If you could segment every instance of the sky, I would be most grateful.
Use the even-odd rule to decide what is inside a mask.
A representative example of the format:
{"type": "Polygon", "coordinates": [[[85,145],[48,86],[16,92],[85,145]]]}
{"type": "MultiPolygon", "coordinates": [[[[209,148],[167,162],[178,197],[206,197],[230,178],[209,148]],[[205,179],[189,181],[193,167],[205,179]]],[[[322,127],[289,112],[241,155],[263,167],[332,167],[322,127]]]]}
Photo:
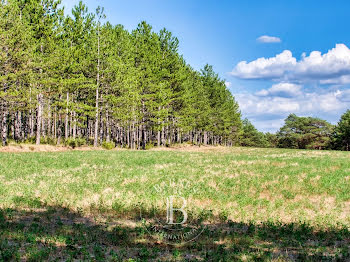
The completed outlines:
{"type": "MultiPolygon", "coordinates": [[[[247,118],[262,132],[276,132],[282,126],[286,117],[292,112],[300,116],[311,116],[325,119],[335,125],[341,116],[350,106],[350,41],[348,13],[350,9],[350,1],[346,0],[327,1],[295,0],[278,1],[266,0],[220,0],[175,0],[84,0],[92,13],[98,5],[103,6],[108,20],[113,24],[122,24],[126,29],[131,31],[143,20],[152,25],[155,32],[165,28],[172,32],[180,41],[180,52],[192,67],[199,70],[207,63],[212,65],[239,103],[242,116],[247,118]]],[[[62,3],[68,13],[79,0],[63,0],[62,3]]]]}

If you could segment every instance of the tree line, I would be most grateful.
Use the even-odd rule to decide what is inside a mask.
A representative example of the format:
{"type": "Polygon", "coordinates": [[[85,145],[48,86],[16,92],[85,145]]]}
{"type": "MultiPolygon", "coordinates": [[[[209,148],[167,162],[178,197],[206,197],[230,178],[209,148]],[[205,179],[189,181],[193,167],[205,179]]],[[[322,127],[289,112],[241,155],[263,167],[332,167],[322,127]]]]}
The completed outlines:
{"type": "Polygon", "coordinates": [[[136,29],[129,32],[121,25],[113,25],[106,20],[103,8],[98,7],[94,13],[89,12],[87,7],[82,1],[74,7],[70,15],[66,15],[58,0],[0,0],[0,129],[2,145],[7,145],[10,140],[21,142],[59,144],[63,143],[73,146],[85,144],[97,146],[105,144],[109,147],[117,146],[138,149],[143,149],[153,146],[163,146],[186,142],[194,144],[215,145],[234,145],[264,147],[276,147],[306,149],[331,149],[350,150],[350,110],[343,115],[338,125],[334,126],[322,119],[309,117],[288,116],[283,127],[275,134],[259,132],[248,119],[242,120],[238,105],[233,96],[211,66],[207,65],[200,71],[194,70],[179,53],[179,41],[165,28],[156,33],[148,23],[142,21],[136,29]]]}
{"type": "Polygon", "coordinates": [[[319,118],[311,117],[299,117],[295,114],[291,114],[285,119],[285,123],[276,134],[266,133],[259,132],[247,119],[243,120],[242,136],[239,143],[243,146],[264,147],[273,147],[299,149],[316,149],[321,150],[325,149],[332,150],[341,150],[350,151],[350,110],[347,110],[341,117],[337,125],[333,125],[326,121],[319,118]]]}
{"type": "Polygon", "coordinates": [[[89,12],[87,7],[82,1],[73,8],[70,15],[66,15],[58,0],[0,0],[0,94],[1,110],[0,121],[2,145],[7,145],[9,140],[57,144],[69,141],[91,144],[97,146],[103,143],[112,143],[117,146],[141,149],[151,145],[165,146],[175,143],[191,142],[196,144],[229,145],[238,145],[242,123],[238,105],[233,96],[211,66],[207,65],[199,72],[193,69],[178,52],[179,40],[164,28],[159,32],[154,32],[149,24],[141,22],[136,29],[129,32],[120,25],[113,25],[106,20],[103,8],[98,7],[95,13],[89,12]]]}

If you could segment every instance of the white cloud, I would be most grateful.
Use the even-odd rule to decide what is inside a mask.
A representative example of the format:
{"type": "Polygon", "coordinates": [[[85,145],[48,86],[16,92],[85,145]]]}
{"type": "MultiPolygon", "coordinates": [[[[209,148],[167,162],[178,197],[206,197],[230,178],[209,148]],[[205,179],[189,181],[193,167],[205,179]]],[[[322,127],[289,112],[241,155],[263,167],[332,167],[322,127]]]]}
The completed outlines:
{"type": "Polygon", "coordinates": [[[275,130],[279,130],[280,127],[283,126],[285,118],[278,119],[272,119],[268,120],[264,119],[261,120],[261,119],[250,118],[250,119],[256,128],[257,127],[260,131],[273,133],[277,131],[275,130]]]}
{"type": "MultiPolygon", "coordinates": [[[[238,93],[234,95],[240,106],[243,116],[251,119],[258,129],[264,131],[277,131],[282,126],[283,121],[291,112],[301,116],[315,116],[323,118],[334,123],[336,123],[339,119],[341,114],[350,108],[350,89],[341,91],[329,89],[322,92],[307,92],[300,87],[295,87],[294,91],[297,91],[298,95],[287,97],[277,96],[276,92],[282,85],[278,84],[264,91],[262,96],[260,92],[255,94],[247,93],[238,93]]],[[[293,90],[294,86],[290,89],[293,90]]]]}
{"type": "Polygon", "coordinates": [[[346,45],[342,44],[337,44],[336,47],[330,50],[326,53],[322,55],[320,51],[315,51],[311,52],[309,56],[303,55],[302,59],[297,65],[295,71],[296,75],[303,77],[304,76],[308,78],[315,79],[319,79],[324,80],[337,78],[350,75],[350,49],[346,45]]]}
{"type": "Polygon", "coordinates": [[[268,90],[264,89],[256,93],[257,96],[272,96],[283,97],[287,98],[299,96],[302,94],[301,90],[302,86],[300,85],[295,84],[291,83],[279,83],[274,85],[270,88],[268,90]]]}
{"type": "Polygon", "coordinates": [[[254,116],[264,114],[278,114],[286,112],[296,112],[300,110],[300,105],[298,101],[293,99],[286,98],[280,97],[270,97],[268,96],[264,98],[257,96],[253,94],[244,93],[242,94],[234,94],[235,97],[239,104],[243,114],[250,116],[254,116]]]}
{"type": "Polygon", "coordinates": [[[261,36],[258,38],[257,39],[258,42],[265,43],[280,43],[281,41],[282,40],[278,37],[264,35],[262,36],[261,36]]]}
{"type": "Polygon", "coordinates": [[[349,84],[350,82],[350,75],[342,75],[344,76],[337,77],[330,79],[328,79],[320,80],[320,84],[335,84],[342,85],[349,84]]]}
{"type": "Polygon", "coordinates": [[[322,84],[345,84],[350,83],[350,50],[345,44],[337,44],[336,47],[323,54],[318,51],[312,51],[308,57],[304,53],[300,61],[293,57],[291,50],[286,50],[272,58],[259,58],[251,62],[243,61],[238,63],[231,73],[232,75],[242,79],[264,79],[282,81],[305,83],[308,82],[316,82],[322,84]]]}
{"type": "Polygon", "coordinates": [[[343,91],[337,91],[336,95],[337,99],[338,99],[343,102],[350,102],[350,90],[347,90],[343,91]]]}
{"type": "Polygon", "coordinates": [[[292,51],[286,50],[279,54],[274,57],[270,58],[260,58],[254,61],[247,63],[247,61],[240,61],[231,73],[234,76],[244,79],[278,79],[282,78],[284,74],[295,67],[297,63],[296,59],[292,55],[292,51]]]}
{"type": "Polygon", "coordinates": [[[232,83],[227,81],[226,80],[225,84],[227,88],[230,88],[232,85],[232,83]]]}

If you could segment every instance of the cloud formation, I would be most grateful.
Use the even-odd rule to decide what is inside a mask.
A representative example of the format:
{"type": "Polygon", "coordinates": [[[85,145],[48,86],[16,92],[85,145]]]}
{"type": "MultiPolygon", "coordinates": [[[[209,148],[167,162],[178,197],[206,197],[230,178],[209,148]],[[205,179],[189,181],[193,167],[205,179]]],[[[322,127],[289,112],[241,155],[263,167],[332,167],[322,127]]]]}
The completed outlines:
{"type": "Polygon", "coordinates": [[[338,99],[343,102],[349,102],[350,104],[350,88],[349,90],[339,91],[336,93],[337,100],[338,99]]]}
{"type": "Polygon", "coordinates": [[[263,43],[280,43],[281,41],[282,40],[278,37],[264,35],[262,36],[261,36],[258,38],[257,39],[258,42],[263,43]]]}
{"type": "Polygon", "coordinates": [[[272,58],[259,58],[251,62],[242,61],[238,63],[231,73],[235,77],[243,79],[261,79],[299,83],[316,82],[320,84],[346,84],[350,83],[350,50],[345,44],[337,44],[335,47],[324,54],[318,51],[314,51],[308,56],[304,53],[299,61],[293,56],[291,51],[286,50],[272,58]]]}
{"type": "Polygon", "coordinates": [[[278,130],[278,128],[282,126],[284,120],[291,112],[301,116],[316,116],[324,118],[328,120],[338,120],[340,115],[350,108],[350,89],[346,90],[333,90],[332,88],[318,92],[309,92],[304,90],[301,86],[288,83],[279,83],[266,90],[265,89],[254,94],[248,93],[236,93],[234,95],[240,106],[240,108],[244,116],[250,118],[259,130],[273,132],[278,130]]]}
{"type": "Polygon", "coordinates": [[[258,59],[248,63],[245,61],[240,61],[231,73],[234,76],[243,79],[281,79],[287,72],[291,70],[295,67],[297,63],[296,59],[292,55],[292,51],[286,50],[272,58],[258,58],[258,59]]]}
{"type": "Polygon", "coordinates": [[[256,93],[257,96],[261,96],[266,97],[266,96],[277,97],[283,97],[288,98],[300,96],[302,94],[301,90],[302,86],[300,85],[295,84],[291,83],[277,83],[279,84],[272,85],[272,87],[268,89],[264,89],[256,93]]]}

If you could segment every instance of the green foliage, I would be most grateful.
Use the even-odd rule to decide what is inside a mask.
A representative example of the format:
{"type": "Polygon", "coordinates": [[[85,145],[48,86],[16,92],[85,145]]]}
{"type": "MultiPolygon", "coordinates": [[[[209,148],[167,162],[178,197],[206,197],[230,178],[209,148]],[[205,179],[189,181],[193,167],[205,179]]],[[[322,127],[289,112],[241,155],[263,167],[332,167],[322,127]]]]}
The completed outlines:
{"type": "MultiPolygon", "coordinates": [[[[104,22],[103,8],[99,8],[96,14],[89,13],[86,5],[80,2],[73,8],[70,16],[65,15],[57,0],[29,1],[8,0],[0,3],[0,76],[2,105],[11,117],[17,116],[18,123],[6,120],[7,125],[3,135],[3,145],[7,143],[8,130],[15,129],[15,141],[23,141],[36,135],[36,143],[53,143],[58,140],[84,135],[86,140],[94,136],[94,141],[109,138],[121,146],[132,148],[145,148],[147,144],[169,145],[189,141],[195,144],[237,144],[241,127],[241,117],[237,103],[225,84],[214,71],[212,66],[206,65],[199,73],[186,63],[178,50],[179,40],[165,28],[156,33],[144,20],[131,33],[120,25],[104,22]],[[56,140],[48,142],[46,136],[56,140]]],[[[73,147],[77,146],[75,142],[69,139],[66,143],[73,147]]]]}
{"type": "MultiPolygon", "coordinates": [[[[42,144],[55,145],[53,146],[57,145],[57,140],[56,138],[48,137],[41,137],[40,142],[42,144]]],[[[31,143],[35,143],[35,141],[33,137],[30,141],[31,143]]]]}
{"type": "Polygon", "coordinates": [[[333,148],[336,149],[344,150],[349,151],[350,149],[350,110],[347,110],[341,117],[341,118],[335,129],[335,131],[332,138],[333,148]]]}
{"type": "Polygon", "coordinates": [[[1,240],[0,238],[0,261],[15,261],[19,260],[19,254],[17,249],[16,246],[11,245],[7,240],[1,240]]]}
{"type": "Polygon", "coordinates": [[[35,144],[35,139],[36,141],[35,137],[29,137],[23,142],[26,143],[31,144],[35,144]]]}
{"type": "Polygon", "coordinates": [[[270,147],[274,148],[277,147],[278,143],[278,138],[276,134],[272,134],[268,132],[264,134],[266,135],[265,136],[269,146],[270,147]]]}
{"type": "Polygon", "coordinates": [[[153,143],[147,143],[145,149],[148,150],[149,150],[155,147],[155,144],[153,143]]]}
{"type": "Polygon", "coordinates": [[[240,143],[242,146],[255,147],[269,147],[269,144],[264,133],[258,131],[248,119],[244,119],[243,122],[242,135],[240,139],[240,143]]]}
{"type": "Polygon", "coordinates": [[[104,141],[102,144],[102,146],[104,149],[111,150],[111,149],[115,148],[115,143],[114,142],[110,142],[104,141]]]}
{"type": "Polygon", "coordinates": [[[330,138],[333,131],[334,127],[326,121],[318,118],[308,117],[299,117],[294,114],[292,114],[287,117],[285,121],[285,125],[281,128],[277,134],[278,140],[278,146],[285,148],[310,149],[325,149],[329,147],[330,143],[330,138]]]}
{"type": "Polygon", "coordinates": [[[103,8],[98,8],[95,14],[89,12],[87,6],[81,1],[73,8],[70,15],[65,14],[58,0],[27,1],[9,0],[0,2],[0,101],[2,110],[1,129],[2,145],[7,145],[9,141],[51,144],[56,145],[58,141],[66,140],[65,144],[74,148],[86,143],[71,137],[83,136],[87,144],[97,146],[97,140],[112,140],[120,147],[139,149],[149,148],[153,145],[168,146],[183,142],[198,145],[236,145],[262,147],[279,147],[309,149],[325,149],[331,147],[336,149],[349,150],[349,125],[350,112],[345,113],[335,131],[329,123],[318,118],[289,116],[277,135],[260,133],[247,119],[242,123],[238,103],[213,68],[207,64],[199,71],[194,70],[183,58],[179,51],[179,40],[165,28],[156,33],[152,27],[144,21],[140,22],[134,30],[128,31],[121,25],[113,25],[104,19],[103,8]]]}
{"type": "Polygon", "coordinates": [[[86,140],[82,138],[69,138],[64,142],[66,146],[69,146],[73,148],[73,149],[77,147],[80,147],[86,144],[86,140]]]}

